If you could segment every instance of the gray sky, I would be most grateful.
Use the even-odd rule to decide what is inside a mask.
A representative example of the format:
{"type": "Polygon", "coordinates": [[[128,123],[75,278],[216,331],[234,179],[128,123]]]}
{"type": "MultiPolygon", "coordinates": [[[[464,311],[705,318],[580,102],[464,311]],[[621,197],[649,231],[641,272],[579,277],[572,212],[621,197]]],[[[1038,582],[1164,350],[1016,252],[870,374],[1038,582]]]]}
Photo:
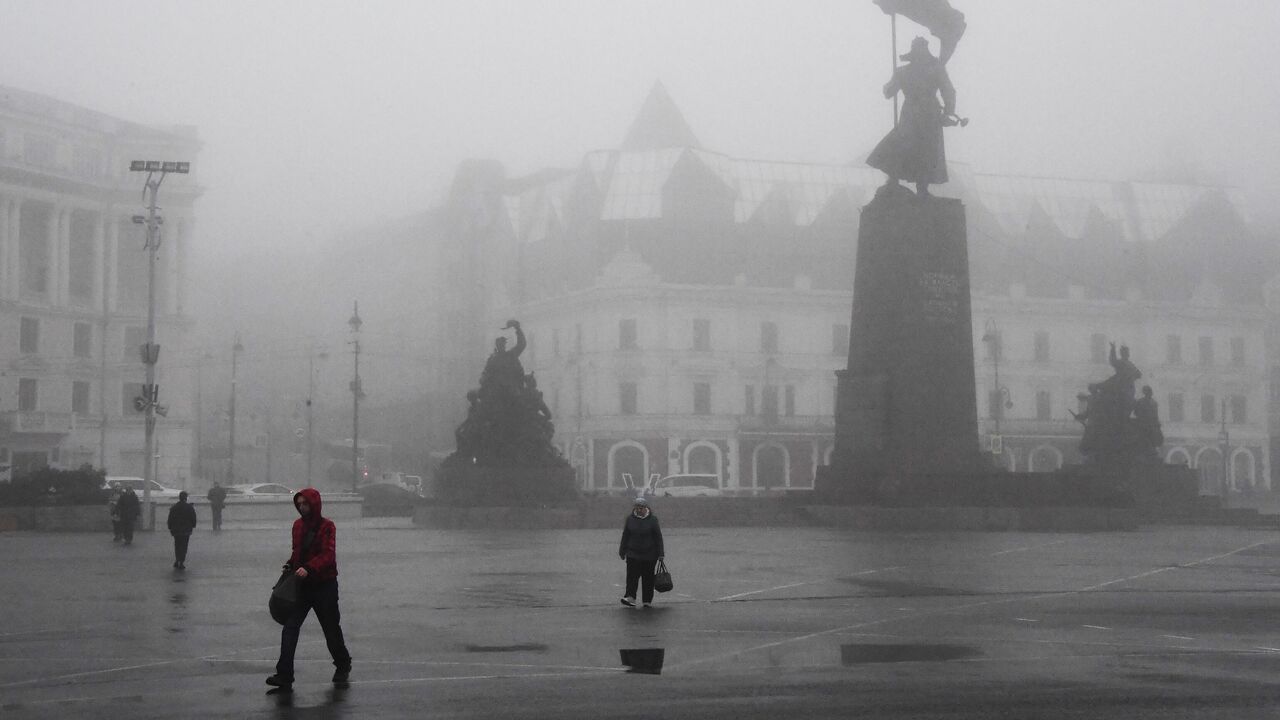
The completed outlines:
{"type": "MultiPolygon", "coordinates": [[[[878,93],[890,70],[889,19],[867,0],[519,0],[353,1],[0,0],[0,83],[50,95],[135,121],[197,125],[206,145],[196,163],[207,193],[198,208],[202,254],[301,248],[328,237],[335,227],[362,226],[434,205],[460,159],[494,156],[515,175],[548,165],[571,166],[589,149],[616,146],[652,83],[661,78],[706,147],[736,156],[837,163],[862,156],[891,123],[891,105],[878,93]]],[[[950,156],[991,172],[1130,179],[1169,165],[1168,155],[1193,159],[1208,181],[1251,187],[1280,185],[1280,74],[1276,69],[1280,3],[1268,0],[952,0],[967,15],[969,29],[949,67],[970,127],[948,133],[950,156]]],[[[899,51],[921,30],[902,20],[899,51]]]]}

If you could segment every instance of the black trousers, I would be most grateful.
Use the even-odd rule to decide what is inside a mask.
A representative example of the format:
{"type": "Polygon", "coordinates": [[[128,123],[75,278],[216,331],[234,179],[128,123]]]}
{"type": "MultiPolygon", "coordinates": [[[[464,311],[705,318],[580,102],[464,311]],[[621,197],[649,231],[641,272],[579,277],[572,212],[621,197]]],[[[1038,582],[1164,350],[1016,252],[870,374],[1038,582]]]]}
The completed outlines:
{"type": "Polygon", "coordinates": [[[627,558],[626,563],[627,572],[625,597],[636,598],[637,585],[642,585],[643,593],[642,602],[652,602],[654,594],[654,578],[657,560],[643,560],[627,558]]]}
{"type": "Polygon", "coordinates": [[[310,610],[314,610],[323,631],[328,649],[336,668],[350,668],[352,660],[346,646],[340,622],[338,583],[336,579],[322,582],[303,581],[300,588],[298,609],[282,628],[280,656],[276,666],[276,673],[283,678],[291,680],[294,676],[294,657],[302,626],[310,610]]]}
{"type": "Polygon", "coordinates": [[[174,545],[175,561],[179,563],[184,563],[187,555],[190,535],[173,535],[174,545]]]}
{"type": "Polygon", "coordinates": [[[222,517],[223,505],[211,505],[212,523],[212,529],[216,531],[221,529],[222,523],[222,517]]]}
{"type": "Polygon", "coordinates": [[[126,544],[131,544],[133,538],[135,527],[137,520],[135,516],[131,518],[122,518],[120,522],[122,536],[126,544]]]}

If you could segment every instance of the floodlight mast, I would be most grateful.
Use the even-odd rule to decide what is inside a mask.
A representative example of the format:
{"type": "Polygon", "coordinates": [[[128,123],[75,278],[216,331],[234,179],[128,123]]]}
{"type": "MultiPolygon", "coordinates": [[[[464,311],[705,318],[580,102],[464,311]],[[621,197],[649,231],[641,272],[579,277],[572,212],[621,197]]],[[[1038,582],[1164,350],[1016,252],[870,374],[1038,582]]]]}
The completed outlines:
{"type": "MultiPolygon", "coordinates": [[[[145,218],[146,232],[146,249],[148,253],[148,305],[146,342],[140,349],[140,355],[145,367],[145,382],[141,399],[145,415],[143,506],[146,510],[146,522],[148,529],[154,530],[154,513],[151,504],[151,488],[155,478],[155,439],[154,434],[158,392],[155,380],[155,366],[158,361],[159,347],[155,341],[155,273],[157,254],[160,241],[160,226],[163,220],[158,214],[157,195],[164,178],[170,173],[189,174],[189,163],[168,161],[135,161],[130,162],[130,172],[147,172],[143,195],[148,210],[145,218]]],[[[143,218],[135,215],[134,222],[143,218]]]]}

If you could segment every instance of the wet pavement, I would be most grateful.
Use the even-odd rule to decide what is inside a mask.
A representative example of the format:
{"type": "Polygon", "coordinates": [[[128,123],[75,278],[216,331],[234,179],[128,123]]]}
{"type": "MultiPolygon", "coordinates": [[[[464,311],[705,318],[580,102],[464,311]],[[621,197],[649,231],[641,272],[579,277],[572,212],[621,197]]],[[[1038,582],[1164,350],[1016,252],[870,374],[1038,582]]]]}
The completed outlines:
{"type": "Polygon", "coordinates": [[[823,529],[664,529],[675,588],[648,610],[619,604],[624,573],[614,531],[432,531],[410,528],[405,520],[339,522],[342,623],[355,663],[349,687],[334,687],[322,634],[313,618],[303,627],[294,692],[269,695],[263,680],[273,669],[280,629],[267,614],[267,596],[287,551],[287,527],[230,524],[222,533],[196,532],[185,572],[173,570],[169,536],[141,534],[128,549],[97,535],[0,533],[0,717],[623,718],[1008,717],[1012,718],[1269,717],[1280,711],[1280,538],[1258,529],[1170,527],[1097,534],[860,533],[823,529]]]}

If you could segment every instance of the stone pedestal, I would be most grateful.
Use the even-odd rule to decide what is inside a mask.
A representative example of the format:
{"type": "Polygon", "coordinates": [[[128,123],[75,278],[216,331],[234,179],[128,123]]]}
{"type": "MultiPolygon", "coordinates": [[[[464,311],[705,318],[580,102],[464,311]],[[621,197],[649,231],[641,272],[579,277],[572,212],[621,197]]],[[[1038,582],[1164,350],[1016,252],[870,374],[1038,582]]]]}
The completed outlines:
{"type": "Polygon", "coordinates": [[[848,364],[838,375],[835,448],[830,466],[819,470],[819,490],[873,500],[895,500],[902,493],[933,485],[938,476],[960,476],[983,472],[978,441],[965,210],[960,200],[917,195],[899,186],[884,186],[862,211],[858,245],[848,364]]]}

